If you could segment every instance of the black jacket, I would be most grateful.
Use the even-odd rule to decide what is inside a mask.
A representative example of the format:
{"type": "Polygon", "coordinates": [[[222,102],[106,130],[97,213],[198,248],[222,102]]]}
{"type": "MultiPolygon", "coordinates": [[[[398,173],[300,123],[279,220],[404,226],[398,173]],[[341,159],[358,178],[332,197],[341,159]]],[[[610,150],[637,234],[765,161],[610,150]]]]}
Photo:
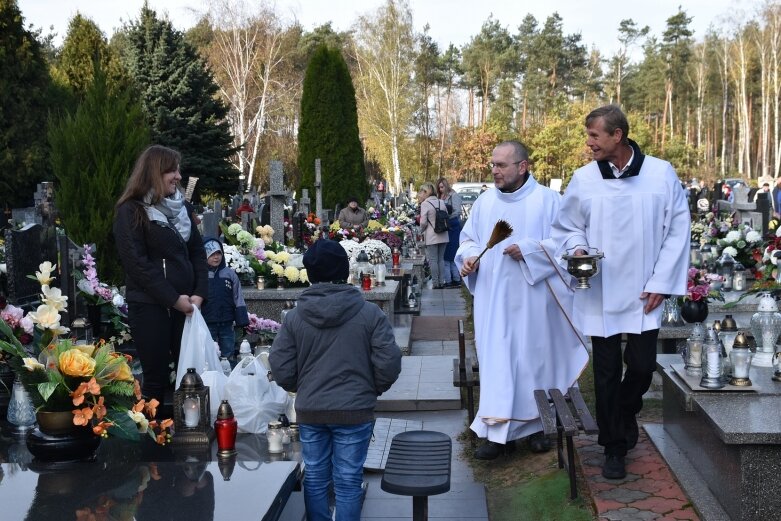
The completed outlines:
{"type": "Polygon", "coordinates": [[[286,390],[297,393],[295,406],[298,423],[358,424],[372,421],[377,396],[388,390],[396,380],[401,370],[401,355],[389,320],[375,304],[366,302],[360,291],[352,285],[342,284],[318,283],[305,290],[301,295],[295,308],[288,313],[273,343],[269,359],[275,381],[286,390]]]}
{"type": "MultiPolygon", "coordinates": [[[[113,229],[118,253],[126,275],[126,301],[155,304],[172,308],[180,295],[196,295],[206,299],[208,295],[207,268],[205,252],[200,234],[192,220],[189,240],[185,242],[177,231],[167,223],[149,221],[141,203],[134,201],[127,201],[117,208],[113,229]],[[138,211],[143,215],[143,224],[136,226],[138,211]]],[[[192,215],[192,209],[188,206],[188,214],[192,215]]]]}

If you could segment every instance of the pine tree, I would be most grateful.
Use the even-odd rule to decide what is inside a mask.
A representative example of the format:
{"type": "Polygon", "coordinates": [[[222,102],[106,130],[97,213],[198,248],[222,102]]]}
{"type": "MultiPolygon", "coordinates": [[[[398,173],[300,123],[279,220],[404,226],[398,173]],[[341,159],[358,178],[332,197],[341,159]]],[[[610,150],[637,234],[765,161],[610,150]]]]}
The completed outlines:
{"type": "Polygon", "coordinates": [[[354,196],[364,202],[368,194],[368,184],[366,179],[363,152],[359,136],[355,93],[349,71],[340,50],[320,46],[314,53],[307,67],[301,102],[301,118],[298,133],[299,153],[298,164],[302,174],[302,188],[307,188],[314,194],[315,170],[315,159],[319,158],[321,162],[324,208],[334,208],[337,203],[344,205],[349,197],[354,196]]]}
{"type": "Polygon", "coordinates": [[[152,130],[152,142],[176,149],[182,154],[181,174],[185,185],[190,175],[199,178],[197,192],[225,194],[234,193],[238,185],[238,171],[229,163],[229,158],[235,151],[226,121],[227,109],[216,96],[218,88],[204,61],[192,46],[186,42],[182,33],[174,29],[170,21],[158,19],[155,12],[146,5],[141,9],[140,18],[126,26],[122,38],[123,61],[141,94],[142,103],[152,130]]]}
{"type": "Polygon", "coordinates": [[[121,281],[121,270],[111,232],[114,214],[114,205],[123,190],[136,158],[144,147],[149,144],[149,131],[140,103],[134,99],[129,88],[118,86],[111,88],[107,85],[106,76],[98,65],[94,74],[94,81],[85,91],[83,100],[74,113],[66,115],[51,124],[48,135],[51,148],[51,162],[58,185],[55,194],[58,211],[67,234],[76,244],[95,243],[98,268],[101,278],[108,282],[117,283],[121,281]]]}
{"type": "Polygon", "coordinates": [[[48,168],[45,129],[48,106],[50,80],[40,44],[33,33],[24,29],[24,20],[15,0],[0,0],[0,206],[15,206],[31,203],[36,184],[45,179],[48,168]]]}

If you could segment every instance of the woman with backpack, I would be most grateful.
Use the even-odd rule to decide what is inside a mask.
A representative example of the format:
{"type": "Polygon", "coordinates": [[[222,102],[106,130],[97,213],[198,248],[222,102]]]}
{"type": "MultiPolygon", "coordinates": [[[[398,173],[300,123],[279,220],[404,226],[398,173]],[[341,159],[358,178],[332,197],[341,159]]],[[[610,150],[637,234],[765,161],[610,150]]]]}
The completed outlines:
{"type": "Polygon", "coordinates": [[[437,182],[437,190],[439,199],[443,201],[449,214],[449,231],[448,229],[449,240],[444,253],[444,269],[442,273],[443,286],[446,288],[457,288],[461,286],[461,279],[458,268],[454,261],[455,255],[459,245],[459,238],[461,230],[461,197],[450,185],[446,178],[442,177],[437,182]]]}
{"type": "Polygon", "coordinates": [[[445,250],[449,241],[448,231],[449,225],[449,217],[445,203],[437,197],[436,190],[431,182],[421,184],[417,197],[420,204],[420,226],[426,248],[426,256],[429,262],[434,289],[443,289],[442,275],[444,270],[444,258],[445,250]]]}

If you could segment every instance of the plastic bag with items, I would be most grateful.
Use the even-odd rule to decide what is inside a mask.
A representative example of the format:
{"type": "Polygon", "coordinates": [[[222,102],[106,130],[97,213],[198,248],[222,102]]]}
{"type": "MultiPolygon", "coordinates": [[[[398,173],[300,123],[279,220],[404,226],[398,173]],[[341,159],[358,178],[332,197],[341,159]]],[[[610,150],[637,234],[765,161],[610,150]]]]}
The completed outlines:
{"type": "Polygon", "coordinates": [[[269,381],[266,370],[257,358],[251,358],[247,363],[241,362],[231,372],[223,389],[222,398],[228,400],[231,405],[240,432],[257,433],[265,433],[269,422],[275,420],[288,409],[289,394],[275,383],[269,381]]]}

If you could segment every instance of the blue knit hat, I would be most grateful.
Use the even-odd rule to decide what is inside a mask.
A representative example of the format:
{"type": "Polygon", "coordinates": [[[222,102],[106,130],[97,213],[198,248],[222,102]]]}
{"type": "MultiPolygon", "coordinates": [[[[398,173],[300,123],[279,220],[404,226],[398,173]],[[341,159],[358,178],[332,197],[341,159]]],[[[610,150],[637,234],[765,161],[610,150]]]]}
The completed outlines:
{"type": "Polygon", "coordinates": [[[314,242],[305,253],[303,257],[303,262],[304,266],[307,270],[307,276],[310,282],[314,283],[321,282],[346,281],[349,275],[349,260],[346,251],[338,242],[327,239],[321,239],[314,242]]]}

